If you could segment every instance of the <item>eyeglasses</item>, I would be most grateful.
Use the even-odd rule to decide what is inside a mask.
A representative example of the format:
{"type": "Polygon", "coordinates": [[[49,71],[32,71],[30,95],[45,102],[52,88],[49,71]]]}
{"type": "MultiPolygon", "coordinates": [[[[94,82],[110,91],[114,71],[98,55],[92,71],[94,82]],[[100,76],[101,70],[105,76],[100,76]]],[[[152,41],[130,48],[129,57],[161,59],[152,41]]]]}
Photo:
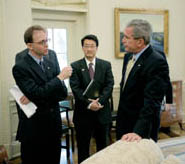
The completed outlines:
{"type": "Polygon", "coordinates": [[[97,46],[93,45],[84,45],[83,48],[87,48],[85,49],[89,48],[93,49],[97,46]]]}
{"type": "Polygon", "coordinates": [[[40,45],[44,46],[48,44],[49,41],[50,43],[50,39],[45,39],[47,40],[43,40],[38,42],[33,42],[31,43],[36,43],[40,45]]]}

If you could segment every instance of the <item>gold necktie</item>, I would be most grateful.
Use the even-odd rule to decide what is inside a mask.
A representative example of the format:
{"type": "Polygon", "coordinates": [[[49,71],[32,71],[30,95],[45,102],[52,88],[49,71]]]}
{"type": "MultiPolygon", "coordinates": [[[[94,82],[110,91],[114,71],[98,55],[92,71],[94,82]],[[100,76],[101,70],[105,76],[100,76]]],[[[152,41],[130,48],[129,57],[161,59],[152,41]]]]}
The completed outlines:
{"type": "Polygon", "coordinates": [[[133,54],[133,56],[128,62],[125,74],[124,82],[122,90],[124,89],[126,82],[128,78],[130,72],[135,62],[135,57],[133,54]]]}

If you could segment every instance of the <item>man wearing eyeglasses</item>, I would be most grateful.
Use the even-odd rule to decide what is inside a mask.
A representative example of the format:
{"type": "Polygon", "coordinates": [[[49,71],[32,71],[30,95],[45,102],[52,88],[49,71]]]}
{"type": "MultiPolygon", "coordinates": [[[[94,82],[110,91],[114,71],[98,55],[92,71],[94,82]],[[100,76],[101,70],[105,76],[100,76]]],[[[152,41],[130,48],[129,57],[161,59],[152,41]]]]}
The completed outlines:
{"type": "Polygon", "coordinates": [[[97,151],[98,151],[106,147],[108,143],[109,125],[111,121],[111,111],[109,101],[109,97],[110,99],[112,93],[114,82],[111,66],[110,62],[97,58],[96,55],[98,48],[99,43],[97,37],[94,35],[85,35],[81,41],[82,49],[84,53],[84,58],[81,59],[71,64],[73,69],[73,73],[70,79],[70,85],[75,98],[75,108],[73,120],[75,125],[76,134],[78,150],[78,163],[80,163],[84,160],[89,157],[89,152],[90,140],[93,135],[96,139],[97,151]],[[92,94],[86,94],[85,90],[87,89],[89,84],[92,84],[92,94]]]}
{"type": "Polygon", "coordinates": [[[60,73],[55,68],[54,63],[43,57],[48,54],[47,33],[45,29],[39,25],[35,25],[28,28],[25,32],[24,36],[24,40],[27,46],[28,50],[27,54],[22,57],[22,59],[17,61],[13,68],[13,75],[17,85],[24,94],[25,98],[20,100],[22,104],[26,104],[30,101],[36,104],[37,108],[35,114],[29,118],[20,110],[21,114],[19,118],[19,124],[17,134],[18,139],[21,143],[21,154],[22,164],[42,164],[40,163],[49,164],[58,164],[60,160],[61,144],[61,120],[58,102],[66,98],[67,94],[67,89],[63,81],[71,76],[72,71],[72,67],[65,67],[60,73]]]}

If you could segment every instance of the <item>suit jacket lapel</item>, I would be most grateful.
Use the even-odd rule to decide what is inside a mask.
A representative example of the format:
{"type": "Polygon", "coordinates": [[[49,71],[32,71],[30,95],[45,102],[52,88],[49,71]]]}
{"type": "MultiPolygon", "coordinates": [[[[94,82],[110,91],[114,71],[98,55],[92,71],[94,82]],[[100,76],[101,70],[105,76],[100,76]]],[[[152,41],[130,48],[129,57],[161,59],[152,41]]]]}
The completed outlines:
{"type": "Polygon", "coordinates": [[[46,75],[49,81],[52,77],[53,79],[53,65],[51,65],[51,64],[45,57],[44,61],[43,65],[44,63],[45,73],[44,71],[45,77],[46,75]]]}
{"type": "Polygon", "coordinates": [[[146,58],[152,53],[152,49],[150,45],[141,55],[136,62],[133,67],[129,75],[126,83],[128,83],[129,84],[131,79],[133,78],[131,77],[134,77],[136,73],[141,69],[139,68],[142,68],[143,63],[146,58]]]}
{"type": "Polygon", "coordinates": [[[125,84],[125,74],[128,62],[130,59],[132,55],[133,54],[128,53],[126,54],[125,54],[123,62],[122,75],[121,83],[120,84],[122,89],[124,82],[125,84]]]}
{"type": "Polygon", "coordinates": [[[94,79],[97,80],[95,79],[100,79],[101,77],[100,78],[101,74],[101,63],[99,59],[97,57],[96,59],[95,70],[94,79]]]}
{"type": "Polygon", "coordinates": [[[80,70],[82,74],[83,78],[84,81],[85,79],[85,83],[88,85],[91,79],[90,78],[89,71],[86,63],[85,58],[83,58],[80,63],[80,70]]]}
{"type": "Polygon", "coordinates": [[[26,55],[25,57],[25,61],[29,64],[28,65],[31,69],[33,71],[37,74],[39,75],[39,77],[45,81],[47,81],[47,79],[46,75],[41,68],[31,57],[32,56],[26,55]]]}

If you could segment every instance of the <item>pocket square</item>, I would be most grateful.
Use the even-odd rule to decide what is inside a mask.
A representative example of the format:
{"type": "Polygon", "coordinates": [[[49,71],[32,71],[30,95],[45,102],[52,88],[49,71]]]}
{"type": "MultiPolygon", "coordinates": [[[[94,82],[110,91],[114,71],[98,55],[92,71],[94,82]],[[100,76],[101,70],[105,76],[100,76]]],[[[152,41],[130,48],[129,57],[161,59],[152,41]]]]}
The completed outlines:
{"type": "Polygon", "coordinates": [[[85,71],[84,67],[82,70],[81,68],[81,71],[85,71]]]}

